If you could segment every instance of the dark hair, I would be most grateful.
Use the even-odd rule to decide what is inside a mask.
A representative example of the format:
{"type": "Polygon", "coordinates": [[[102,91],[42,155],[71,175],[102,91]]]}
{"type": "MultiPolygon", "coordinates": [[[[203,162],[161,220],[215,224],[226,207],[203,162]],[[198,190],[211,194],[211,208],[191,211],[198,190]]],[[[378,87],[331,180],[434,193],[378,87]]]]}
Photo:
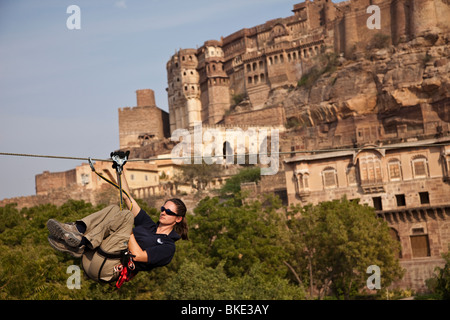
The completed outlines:
{"type": "Polygon", "coordinates": [[[186,206],[182,200],[178,198],[173,198],[165,201],[165,203],[170,202],[174,203],[177,209],[176,213],[180,216],[182,216],[182,220],[178,223],[175,224],[174,229],[181,237],[184,240],[188,240],[188,226],[186,220],[186,214],[187,210],[186,206]]]}

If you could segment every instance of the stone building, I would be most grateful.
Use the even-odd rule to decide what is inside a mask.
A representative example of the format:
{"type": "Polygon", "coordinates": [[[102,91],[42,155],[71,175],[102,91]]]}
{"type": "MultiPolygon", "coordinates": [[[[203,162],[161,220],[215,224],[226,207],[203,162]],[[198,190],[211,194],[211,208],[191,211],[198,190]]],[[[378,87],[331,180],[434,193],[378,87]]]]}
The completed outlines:
{"type": "MultiPolygon", "coordinates": [[[[73,187],[82,187],[87,191],[100,189],[105,185],[109,185],[108,183],[96,175],[91,169],[88,163],[83,164],[65,172],[50,172],[46,171],[41,174],[36,175],[35,179],[36,183],[36,195],[47,195],[58,189],[67,189],[73,187]]],[[[155,187],[159,185],[159,172],[156,163],[148,163],[128,161],[125,168],[126,178],[130,189],[155,187]]],[[[108,179],[113,181],[117,181],[116,172],[112,167],[111,162],[107,162],[97,161],[94,166],[97,172],[101,174],[108,179]]]]}
{"type": "Polygon", "coordinates": [[[441,254],[449,251],[450,237],[450,203],[448,199],[450,192],[450,136],[428,139],[385,145],[367,145],[363,147],[341,151],[327,151],[310,154],[301,154],[284,160],[288,203],[315,204],[320,202],[341,199],[344,195],[350,200],[356,200],[363,204],[374,207],[379,217],[385,219],[391,228],[392,236],[401,243],[400,262],[407,271],[406,276],[396,285],[405,288],[413,288],[418,291],[427,289],[424,281],[432,276],[435,266],[444,264],[441,254]]]}
{"type": "MultiPolygon", "coordinates": [[[[179,128],[187,128],[198,121],[211,125],[219,123],[243,100],[247,101],[248,109],[253,111],[266,107],[270,91],[277,87],[296,84],[315,64],[313,58],[322,53],[328,52],[349,57],[374,45],[377,36],[384,35],[389,43],[396,45],[424,34],[448,30],[450,26],[450,7],[445,0],[351,0],[334,4],[331,0],[308,0],[294,5],[292,16],[270,20],[263,24],[250,28],[242,29],[219,40],[208,40],[199,49],[181,49],[173,55],[167,63],[169,112],[170,116],[170,133],[179,128]],[[372,4],[376,6],[379,19],[379,28],[368,27],[368,21],[373,13],[367,11],[372,4]]],[[[243,119],[235,119],[234,124],[244,124],[243,119]]]]}
{"type": "Polygon", "coordinates": [[[135,147],[142,147],[156,140],[160,140],[169,137],[169,117],[168,113],[160,109],[156,105],[155,100],[154,91],[150,89],[136,90],[137,102],[137,106],[132,108],[128,107],[120,108],[118,111],[119,123],[119,131],[120,149],[127,149],[135,147]]]}

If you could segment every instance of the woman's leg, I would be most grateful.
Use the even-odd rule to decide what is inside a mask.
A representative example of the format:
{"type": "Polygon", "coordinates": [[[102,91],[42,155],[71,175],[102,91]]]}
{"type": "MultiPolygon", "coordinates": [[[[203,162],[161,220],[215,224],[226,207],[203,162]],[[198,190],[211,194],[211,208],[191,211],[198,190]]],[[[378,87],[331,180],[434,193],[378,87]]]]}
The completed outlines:
{"type": "Polygon", "coordinates": [[[112,253],[125,249],[127,246],[134,222],[134,215],[128,210],[121,210],[116,204],[105,208],[82,219],[76,222],[83,222],[87,228],[83,236],[89,241],[88,248],[95,249],[101,245],[103,250],[112,253]]]}
{"type": "MultiPolygon", "coordinates": [[[[132,230],[134,222],[134,215],[128,210],[120,211],[119,207],[115,206],[110,206],[81,220],[86,226],[86,230],[84,237],[91,243],[87,246],[91,249],[95,249],[100,247],[102,251],[108,254],[117,254],[128,247],[128,243],[132,230]]],[[[116,279],[120,274],[114,271],[114,267],[120,264],[120,259],[106,259],[96,250],[86,250],[83,256],[82,261],[83,269],[90,278],[97,280],[111,281],[116,279]]]]}
{"type": "MultiPolygon", "coordinates": [[[[65,224],[52,220],[47,223],[50,232],[52,236],[56,236],[59,240],[67,242],[67,238],[82,237],[80,243],[86,244],[86,247],[93,250],[85,250],[83,254],[82,261],[83,268],[89,277],[95,280],[102,280],[109,281],[119,275],[114,272],[114,266],[120,264],[119,259],[109,259],[105,260],[95,249],[101,247],[102,251],[112,254],[116,254],[127,248],[132,229],[134,222],[134,215],[128,210],[121,211],[119,207],[114,205],[107,207],[84,218],[74,223],[65,224]],[[79,233],[76,229],[76,225],[80,223],[84,224],[85,230],[84,234],[79,233]]],[[[59,247],[52,246],[56,249],[62,251],[59,247]]]]}

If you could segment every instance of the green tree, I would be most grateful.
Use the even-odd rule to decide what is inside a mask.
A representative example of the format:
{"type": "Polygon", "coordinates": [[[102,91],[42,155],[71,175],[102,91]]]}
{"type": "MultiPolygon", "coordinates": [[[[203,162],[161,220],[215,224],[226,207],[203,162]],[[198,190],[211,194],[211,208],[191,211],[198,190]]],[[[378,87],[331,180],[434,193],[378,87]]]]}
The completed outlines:
{"type": "Polygon", "coordinates": [[[323,202],[315,206],[297,207],[291,207],[291,214],[298,214],[302,217],[290,220],[290,226],[292,233],[292,242],[296,244],[295,254],[292,259],[298,270],[304,270],[308,272],[301,272],[303,279],[308,279],[311,296],[313,287],[319,290],[319,298],[330,288],[336,297],[348,299],[364,288],[369,275],[365,272],[370,265],[375,265],[381,268],[381,287],[387,287],[395,280],[400,279],[403,274],[396,253],[400,244],[389,235],[389,228],[386,222],[377,217],[373,208],[360,205],[352,201],[348,201],[345,197],[338,201],[323,202]]]}
{"type": "Polygon", "coordinates": [[[276,275],[268,275],[262,263],[255,263],[251,268],[247,274],[233,279],[234,287],[235,299],[244,300],[300,300],[305,299],[305,295],[303,287],[291,283],[287,278],[276,275]]]}
{"type": "Polygon", "coordinates": [[[260,167],[252,167],[250,168],[245,168],[240,170],[239,173],[229,178],[223,186],[220,191],[221,195],[224,196],[231,194],[235,194],[239,193],[241,189],[240,185],[244,182],[256,182],[261,180],[260,167]]]}
{"type": "Polygon", "coordinates": [[[450,300],[450,252],[441,255],[445,261],[444,267],[436,267],[435,270],[436,274],[432,274],[434,275],[426,281],[427,286],[433,294],[437,299],[450,300]]]}
{"type": "Polygon", "coordinates": [[[279,212],[281,204],[278,198],[270,197],[262,202],[258,201],[242,204],[242,196],[239,192],[232,198],[224,200],[217,197],[212,198],[207,197],[200,201],[194,211],[194,216],[191,222],[192,233],[191,238],[198,256],[203,258],[207,266],[216,267],[221,261],[226,260],[224,269],[228,276],[233,277],[247,273],[253,264],[259,262],[265,265],[265,273],[284,275],[287,270],[282,261],[288,256],[283,246],[288,240],[285,215],[279,212]]]}
{"type": "Polygon", "coordinates": [[[233,298],[233,292],[230,279],[228,278],[223,269],[223,263],[218,265],[216,268],[207,267],[194,261],[186,261],[180,268],[177,274],[172,277],[167,284],[166,295],[167,299],[184,300],[208,300],[231,299],[233,298]]]}

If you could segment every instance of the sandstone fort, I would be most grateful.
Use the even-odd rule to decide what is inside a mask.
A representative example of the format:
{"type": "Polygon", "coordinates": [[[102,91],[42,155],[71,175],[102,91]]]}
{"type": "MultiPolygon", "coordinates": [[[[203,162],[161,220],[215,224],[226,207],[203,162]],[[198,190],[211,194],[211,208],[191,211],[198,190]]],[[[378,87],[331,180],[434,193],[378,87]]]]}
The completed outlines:
{"type": "MultiPolygon", "coordinates": [[[[407,271],[405,276],[396,286],[420,291],[426,289],[425,280],[431,276],[435,267],[444,265],[441,255],[449,250],[450,232],[450,0],[352,0],[336,3],[329,0],[306,1],[294,5],[290,14],[287,7],[286,17],[274,19],[253,27],[239,30],[230,35],[207,40],[198,48],[179,49],[166,63],[168,112],[158,108],[153,89],[136,90],[136,106],[119,108],[119,148],[131,151],[131,157],[149,161],[127,163],[128,181],[136,197],[146,199],[158,196],[180,194],[187,199],[194,190],[188,185],[173,182],[179,168],[170,160],[170,152],[176,144],[169,138],[176,129],[192,130],[196,122],[224,133],[229,128],[261,128],[270,131],[276,129],[280,134],[280,167],[276,175],[264,176],[259,183],[242,185],[254,198],[263,193],[276,193],[286,205],[316,203],[346,197],[374,207],[379,217],[386,220],[391,228],[391,235],[401,243],[400,262],[407,271]],[[371,19],[378,19],[379,27],[371,27],[371,19]]],[[[48,202],[59,204],[70,198],[81,199],[95,203],[117,200],[116,195],[91,172],[88,164],[83,164],[72,170],[58,173],[45,172],[36,176],[36,196],[2,200],[1,205],[16,202],[20,208],[48,202]]],[[[212,190],[220,186],[238,169],[238,165],[225,167],[205,186],[205,190],[212,190]]],[[[116,175],[107,163],[96,163],[97,169],[112,178],[116,175]]],[[[224,140],[224,150],[236,148],[236,144],[224,140]]]]}

